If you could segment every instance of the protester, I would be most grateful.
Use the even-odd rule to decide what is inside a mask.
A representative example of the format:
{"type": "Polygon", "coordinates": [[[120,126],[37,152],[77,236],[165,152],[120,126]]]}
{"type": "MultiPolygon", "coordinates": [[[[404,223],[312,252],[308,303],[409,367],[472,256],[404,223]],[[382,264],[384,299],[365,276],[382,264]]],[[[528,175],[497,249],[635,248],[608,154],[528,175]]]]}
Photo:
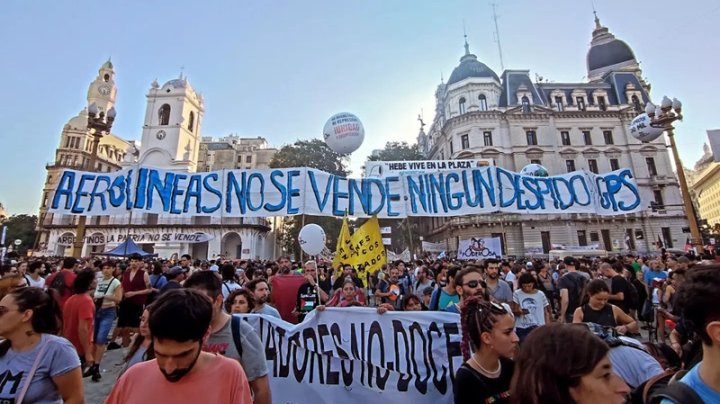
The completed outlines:
{"type": "Polygon", "coordinates": [[[345,278],[351,278],[356,286],[356,287],[360,288],[364,287],[363,283],[358,277],[353,274],[353,269],[352,265],[345,264],[342,265],[343,271],[341,276],[336,278],[333,283],[332,288],[333,290],[337,290],[341,289],[344,282],[345,278]]]}
{"type": "Polygon", "coordinates": [[[220,355],[203,352],[201,348],[209,334],[213,312],[213,305],[206,295],[195,290],[170,290],[158,298],[150,310],[149,324],[156,359],[139,363],[129,368],[120,378],[113,388],[106,402],[110,404],[131,403],[226,403],[251,404],[252,400],[245,373],[238,362],[220,355]]]}
{"type": "Polygon", "coordinates": [[[513,291],[506,281],[500,279],[499,272],[499,261],[495,259],[490,259],[485,261],[485,282],[488,293],[493,300],[499,303],[503,303],[510,304],[513,300],[513,291]]]}
{"type": "Polygon", "coordinates": [[[254,328],[238,317],[233,317],[223,311],[222,283],[212,272],[204,271],[199,271],[189,277],[185,282],[184,287],[196,290],[206,295],[213,302],[213,310],[209,336],[203,345],[203,351],[220,354],[224,356],[239,361],[245,373],[256,404],[271,404],[271,394],[269,385],[268,372],[264,346],[254,328]]]}
{"type": "Polygon", "coordinates": [[[167,279],[167,283],[160,289],[160,295],[170,290],[174,289],[178,289],[182,288],[182,283],[186,278],[187,275],[186,270],[179,266],[175,266],[170,268],[168,272],[164,275],[167,279]]]}
{"type": "Polygon", "coordinates": [[[503,306],[485,301],[480,296],[473,296],[464,301],[461,314],[462,337],[461,348],[463,356],[466,360],[456,373],[454,387],[454,404],[497,403],[508,403],[510,396],[510,385],[514,367],[512,358],[517,348],[518,338],[514,331],[514,318],[503,306]]]}
{"type": "Polygon", "coordinates": [[[279,318],[281,318],[278,310],[268,304],[268,301],[271,293],[267,281],[261,278],[257,278],[249,282],[246,286],[247,289],[252,292],[255,302],[255,306],[253,313],[265,314],[279,318]]]}
{"type": "Polygon", "coordinates": [[[123,293],[123,298],[119,304],[119,309],[117,325],[118,333],[122,339],[122,347],[128,347],[130,342],[130,335],[137,332],[144,305],[148,294],[152,292],[149,275],[146,271],[142,269],[143,264],[142,259],[139,254],[134,254],[129,257],[130,267],[123,273],[121,282],[123,293]]]}
{"type": "Polygon", "coordinates": [[[226,299],[224,305],[226,312],[233,314],[245,314],[250,313],[254,310],[255,304],[253,294],[245,288],[233,290],[226,299]]]}
{"type": "Polygon", "coordinates": [[[241,288],[241,285],[238,283],[235,271],[235,267],[231,264],[225,264],[218,268],[221,276],[222,284],[222,291],[223,299],[226,299],[231,292],[241,288]]]}
{"type": "MultiPolygon", "coordinates": [[[[91,295],[93,292],[96,284],[95,273],[88,269],[80,272],[77,276],[73,284],[73,295],[66,301],[64,309],[62,312],[63,324],[63,336],[69,340],[75,347],[83,368],[88,367],[88,371],[94,362],[93,354],[94,350],[93,336],[95,307],[91,295]]],[[[85,378],[93,373],[84,373],[85,378]]]]}
{"type": "Polygon", "coordinates": [[[401,273],[399,268],[395,267],[390,269],[388,278],[380,280],[373,296],[380,298],[380,303],[386,303],[391,305],[396,310],[400,310],[403,297],[409,294],[408,290],[400,280],[401,273]]]}
{"type": "Polygon", "coordinates": [[[517,319],[517,325],[516,332],[519,338],[521,344],[529,333],[536,328],[551,322],[551,313],[549,303],[545,294],[539,291],[536,287],[536,281],[532,275],[528,273],[523,273],[518,279],[519,289],[513,292],[513,303],[512,307],[516,308],[515,314],[517,319]]]}
{"type": "Polygon", "coordinates": [[[27,272],[25,278],[27,282],[29,287],[45,288],[45,279],[41,275],[44,269],[43,262],[39,261],[34,261],[29,264],[27,272]]]}
{"type": "Polygon", "coordinates": [[[151,291],[146,300],[146,303],[149,304],[156,299],[159,295],[162,288],[166,285],[168,281],[164,275],[162,266],[159,262],[147,263],[151,269],[151,275],[149,275],[150,286],[152,290],[151,291]]]}
{"type": "Polygon", "coordinates": [[[78,268],[78,260],[73,257],[66,257],[63,261],[61,270],[47,277],[45,284],[48,289],[54,289],[57,293],[57,298],[59,299],[60,309],[62,310],[65,303],[72,295],[72,286],[76,276],[75,270],[78,268]]]}
{"type": "Polygon", "coordinates": [[[568,272],[559,279],[558,286],[560,293],[560,315],[559,320],[569,323],[573,321],[573,316],[575,311],[582,303],[582,299],[584,291],[585,285],[589,280],[589,275],[583,272],[576,271],[576,260],[572,257],[565,257],[563,261],[568,272]]]}
{"type": "MultiPolygon", "coordinates": [[[[683,283],[679,286],[677,303],[680,308],[682,317],[692,331],[698,335],[702,343],[703,359],[688,372],[680,381],[691,388],[705,403],[716,403],[720,402],[720,350],[720,286],[720,265],[712,264],[710,265],[698,265],[689,270],[683,283]]],[[[678,400],[674,402],[681,404],[678,400]]]]}
{"type": "Polygon", "coordinates": [[[441,288],[436,288],[431,297],[429,306],[429,310],[438,310],[442,311],[451,306],[458,303],[460,299],[456,289],[455,278],[460,268],[454,265],[447,268],[445,279],[445,284],[440,284],[441,288]]]}
{"type": "Polygon", "coordinates": [[[59,304],[51,294],[40,289],[27,287],[14,290],[0,300],[0,336],[5,339],[0,344],[0,403],[57,403],[76,404],[84,402],[84,393],[80,363],[76,350],[70,342],[63,338],[56,336],[60,329],[61,319],[59,304]]]}
{"type": "Polygon", "coordinates": [[[130,367],[138,363],[149,360],[154,359],[155,357],[152,347],[152,339],[148,325],[149,317],[149,311],[145,309],[141,318],[138,330],[138,334],[136,334],[124,358],[125,366],[121,374],[125,372],[130,367]]]}
{"type": "Polygon", "coordinates": [[[409,295],[403,300],[402,305],[402,311],[423,311],[423,305],[420,299],[415,295],[409,295]]]}
{"type": "Polygon", "coordinates": [[[668,275],[668,279],[664,286],[660,304],[656,311],[656,325],[657,323],[656,333],[657,341],[665,343],[666,336],[666,323],[668,320],[675,323],[679,320],[676,304],[677,298],[677,289],[682,283],[686,274],[686,270],[682,268],[678,268],[668,275]]]}
{"type": "Polygon", "coordinates": [[[305,282],[299,287],[297,294],[295,312],[297,315],[298,322],[302,322],[307,313],[311,312],[318,305],[322,304],[328,300],[328,295],[320,287],[317,282],[318,278],[317,271],[317,263],[312,260],[306,262],[303,269],[303,274],[305,278],[305,282]]]}
{"type": "Polygon", "coordinates": [[[7,275],[0,279],[0,299],[14,290],[26,287],[28,286],[27,281],[25,278],[18,274],[11,275],[7,275]]]}
{"type": "Polygon", "coordinates": [[[618,307],[608,303],[609,289],[605,281],[597,279],[592,281],[587,285],[585,298],[588,302],[576,309],[573,315],[573,323],[579,323],[588,322],[597,324],[607,327],[613,327],[619,334],[637,333],[639,330],[636,321],[618,307]]]}
{"type": "Polygon", "coordinates": [[[417,278],[413,285],[413,289],[414,295],[422,300],[424,291],[427,287],[434,288],[437,283],[431,279],[429,269],[423,265],[419,267],[417,274],[417,278]]]}
{"type": "Polygon", "coordinates": [[[355,284],[352,279],[346,278],[339,293],[335,293],[331,299],[325,305],[329,307],[347,307],[355,303],[359,303],[360,305],[364,305],[362,299],[363,291],[355,286],[355,284]]]}
{"type": "Polygon", "coordinates": [[[606,343],[592,333],[587,328],[564,324],[551,324],[539,328],[529,335],[522,345],[516,359],[515,372],[512,379],[511,389],[512,393],[511,402],[518,404],[607,404],[624,403],[626,395],[630,392],[629,388],[613,371],[608,355],[609,348],[606,343]]]}
{"type": "Polygon", "coordinates": [[[104,355],[106,347],[109,341],[108,337],[117,316],[117,306],[122,298],[122,291],[121,282],[112,276],[114,269],[112,263],[108,262],[101,263],[101,271],[102,277],[97,283],[94,294],[95,310],[95,323],[93,338],[95,344],[93,358],[93,363],[89,369],[93,381],[99,381],[101,377],[100,368],[101,361],[104,355]]]}
{"type": "Polygon", "coordinates": [[[548,263],[543,261],[539,265],[539,270],[537,274],[538,281],[542,287],[542,291],[546,296],[547,299],[550,304],[550,308],[554,313],[556,310],[556,303],[557,299],[556,282],[554,278],[552,273],[550,273],[548,263]]]}
{"type": "Polygon", "coordinates": [[[464,269],[459,271],[455,278],[456,292],[460,297],[459,302],[445,308],[445,311],[460,314],[462,305],[464,301],[471,297],[480,296],[489,301],[489,297],[486,290],[480,272],[474,269],[464,269]]]}

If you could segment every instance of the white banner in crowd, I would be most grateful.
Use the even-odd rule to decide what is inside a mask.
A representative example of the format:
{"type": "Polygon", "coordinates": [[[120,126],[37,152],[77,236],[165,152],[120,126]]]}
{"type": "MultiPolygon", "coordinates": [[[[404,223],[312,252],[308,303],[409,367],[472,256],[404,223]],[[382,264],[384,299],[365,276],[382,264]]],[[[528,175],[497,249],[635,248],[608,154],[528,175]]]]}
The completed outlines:
{"type": "Polygon", "coordinates": [[[425,241],[422,241],[422,250],[426,252],[441,252],[446,250],[446,243],[442,242],[438,242],[434,243],[425,241]]]}
{"type": "MultiPolygon", "coordinates": [[[[193,243],[199,243],[212,240],[214,236],[203,233],[164,232],[151,231],[139,234],[129,234],[126,232],[119,232],[106,234],[104,233],[95,233],[85,236],[85,245],[104,245],[110,243],[124,243],[128,238],[137,243],[154,242],[193,243]]],[[[63,246],[72,246],[75,239],[75,235],[60,235],[56,241],[56,245],[63,246]]]]}
{"type": "Polygon", "coordinates": [[[477,237],[473,237],[468,239],[459,240],[457,258],[460,260],[471,260],[496,258],[498,259],[502,257],[501,238],[497,237],[485,238],[477,237]]]}
{"type": "Polygon", "coordinates": [[[252,170],[227,170],[197,173],[176,172],[145,167],[126,169],[111,173],[98,173],[64,170],[50,204],[49,212],[76,215],[103,215],[122,214],[130,211],[161,214],[179,217],[207,216],[222,217],[250,217],[289,216],[301,214],[342,217],[346,214],[357,217],[401,218],[409,216],[456,216],[497,212],[545,214],[572,213],[593,213],[603,215],[618,215],[641,211],[643,207],[638,188],[631,170],[623,169],[603,174],[578,171],[551,177],[524,176],[495,166],[485,166],[427,173],[394,175],[381,178],[346,178],[307,168],[252,170]]]}
{"type": "Polygon", "coordinates": [[[453,383],[455,372],[463,362],[459,344],[461,338],[459,315],[445,312],[388,312],[379,316],[373,308],[328,308],[322,313],[312,312],[302,324],[294,325],[274,317],[254,314],[244,316],[254,326],[265,345],[273,401],[279,403],[308,404],[353,402],[372,403],[384,402],[449,404],[453,402],[453,383]]]}
{"type": "Polygon", "coordinates": [[[387,250],[387,253],[388,261],[394,261],[401,260],[405,262],[409,262],[412,261],[411,253],[410,253],[409,249],[406,248],[403,252],[399,254],[389,250],[387,250]]]}

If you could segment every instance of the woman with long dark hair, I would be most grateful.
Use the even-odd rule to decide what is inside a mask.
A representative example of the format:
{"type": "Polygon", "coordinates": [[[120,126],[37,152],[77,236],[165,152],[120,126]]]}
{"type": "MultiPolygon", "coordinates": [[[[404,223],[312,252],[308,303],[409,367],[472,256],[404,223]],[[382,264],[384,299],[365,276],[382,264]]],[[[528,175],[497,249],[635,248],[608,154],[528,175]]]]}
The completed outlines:
{"type": "Polygon", "coordinates": [[[141,317],[138,332],[128,349],[127,353],[124,358],[125,366],[121,374],[134,364],[150,360],[155,358],[154,352],[152,348],[152,340],[148,324],[149,314],[149,310],[145,309],[141,317]]]}
{"type": "Polygon", "coordinates": [[[462,328],[462,335],[461,350],[466,361],[456,373],[454,387],[454,404],[487,403],[508,403],[510,395],[510,384],[514,368],[512,358],[518,346],[518,337],[514,330],[514,318],[508,310],[499,304],[488,302],[481,297],[476,296],[468,299],[463,302],[460,319],[462,328]]]}
{"type": "Polygon", "coordinates": [[[628,315],[620,308],[608,302],[610,290],[605,281],[597,279],[589,282],[586,287],[585,292],[584,304],[576,309],[573,315],[573,323],[579,323],[586,322],[595,323],[605,327],[611,327],[621,334],[634,333],[638,332],[637,322],[628,315]]]}
{"type": "Polygon", "coordinates": [[[57,336],[61,326],[60,308],[56,300],[50,293],[34,287],[26,287],[11,291],[0,300],[0,337],[5,339],[0,345],[0,369],[6,376],[11,374],[19,378],[16,382],[1,383],[0,392],[0,402],[17,403],[84,403],[84,392],[79,358],[73,345],[65,339],[57,336]]]}
{"type": "Polygon", "coordinates": [[[518,404],[594,404],[598,403],[609,404],[623,404],[630,390],[623,380],[614,373],[608,356],[609,348],[605,342],[595,335],[584,325],[558,324],[550,324],[539,328],[531,333],[524,342],[517,357],[516,368],[511,387],[512,394],[511,403],[518,404]]]}

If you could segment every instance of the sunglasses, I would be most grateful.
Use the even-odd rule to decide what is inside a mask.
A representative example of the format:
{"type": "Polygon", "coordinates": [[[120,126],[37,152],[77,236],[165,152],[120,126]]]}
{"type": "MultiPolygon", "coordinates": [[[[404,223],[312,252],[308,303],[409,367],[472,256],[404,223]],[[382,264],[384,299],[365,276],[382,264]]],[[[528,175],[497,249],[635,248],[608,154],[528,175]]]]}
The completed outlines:
{"type": "Polygon", "coordinates": [[[484,289],[484,282],[476,280],[472,280],[467,282],[460,286],[466,286],[472,288],[477,288],[478,286],[482,286],[484,289]]]}

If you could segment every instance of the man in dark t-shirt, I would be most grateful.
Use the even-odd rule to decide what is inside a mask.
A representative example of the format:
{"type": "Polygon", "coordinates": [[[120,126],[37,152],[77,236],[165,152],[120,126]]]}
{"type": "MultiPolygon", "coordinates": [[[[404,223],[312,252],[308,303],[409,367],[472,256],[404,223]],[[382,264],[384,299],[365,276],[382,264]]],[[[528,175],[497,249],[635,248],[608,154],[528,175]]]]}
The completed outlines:
{"type": "Polygon", "coordinates": [[[589,280],[589,274],[578,272],[576,269],[576,260],[572,257],[565,257],[563,261],[568,271],[565,275],[560,278],[558,285],[560,291],[561,303],[561,312],[560,321],[564,321],[568,323],[572,323],[572,319],[575,309],[581,305],[582,299],[582,295],[585,285],[589,280]]]}
{"type": "Polygon", "coordinates": [[[306,279],[304,283],[299,287],[296,302],[296,310],[298,322],[302,322],[307,314],[319,305],[328,300],[328,296],[317,283],[317,265],[315,261],[312,260],[305,263],[303,270],[303,273],[306,279]]]}
{"type": "Polygon", "coordinates": [[[610,280],[610,289],[609,302],[621,308],[625,313],[629,313],[630,307],[630,292],[629,288],[632,287],[626,279],[614,269],[612,265],[608,263],[602,263],[599,268],[599,272],[606,278],[610,280]]]}

